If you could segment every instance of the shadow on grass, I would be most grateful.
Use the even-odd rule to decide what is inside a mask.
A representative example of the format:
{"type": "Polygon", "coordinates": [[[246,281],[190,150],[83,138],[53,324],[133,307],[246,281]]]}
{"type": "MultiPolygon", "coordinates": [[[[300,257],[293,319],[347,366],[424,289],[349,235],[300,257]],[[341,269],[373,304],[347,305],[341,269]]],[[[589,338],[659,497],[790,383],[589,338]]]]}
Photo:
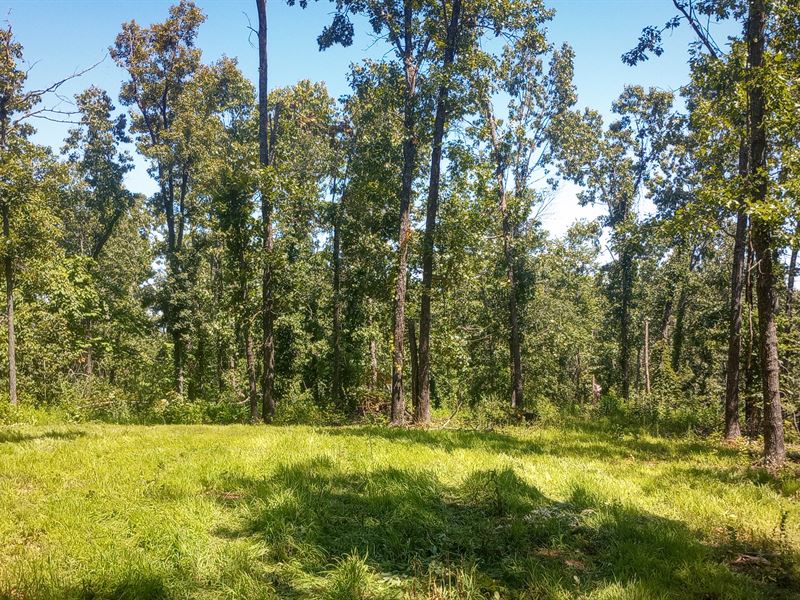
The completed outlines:
{"type": "Polygon", "coordinates": [[[727,548],[706,546],[684,524],[620,505],[602,503],[586,489],[577,489],[567,503],[554,502],[509,469],[473,472],[460,486],[446,486],[430,472],[387,468],[370,473],[347,471],[326,457],[280,467],[274,475],[263,479],[233,478],[220,483],[246,507],[247,520],[241,531],[218,531],[219,537],[251,537],[265,544],[269,552],[261,559],[272,566],[272,584],[283,598],[301,595],[296,586],[298,572],[313,577],[349,555],[358,554],[376,572],[405,578],[422,597],[432,596],[431,586],[450,585],[468,572],[481,597],[529,597],[572,596],[604,590],[616,597],[735,598],[768,598],[789,597],[788,589],[729,570],[727,548]]]}
{"type": "Polygon", "coordinates": [[[67,441],[76,439],[85,436],[87,432],[80,430],[68,430],[64,431],[52,430],[42,432],[28,433],[12,430],[4,431],[0,430],[0,444],[5,443],[20,443],[42,439],[48,439],[63,440],[67,441]]]}
{"type": "Polygon", "coordinates": [[[549,445],[538,440],[529,439],[501,432],[482,432],[463,430],[430,430],[372,427],[368,426],[324,429],[326,434],[334,436],[352,436],[378,438],[392,442],[420,444],[449,452],[460,449],[482,449],[514,455],[535,454],[546,454],[603,460],[624,459],[651,460],[671,460],[712,453],[724,457],[744,456],[743,450],[710,443],[699,440],[647,440],[628,435],[624,436],[609,431],[607,427],[579,423],[569,425],[570,432],[556,443],[549,445]]]}

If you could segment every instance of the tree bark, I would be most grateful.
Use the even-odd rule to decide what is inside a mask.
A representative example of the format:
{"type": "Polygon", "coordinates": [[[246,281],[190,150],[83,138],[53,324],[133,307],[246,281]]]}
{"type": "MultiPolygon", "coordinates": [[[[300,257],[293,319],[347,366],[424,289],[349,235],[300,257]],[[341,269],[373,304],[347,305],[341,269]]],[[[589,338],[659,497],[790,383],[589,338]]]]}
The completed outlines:
{"type": "MultiPolygon", "coordinates": [[[[8,359],[9,399],[11,404],[18,404],[17,382],[16,347],[14,303],[14,279],[13,258],[11,254],[10,233],[10,208],[5,200],[2,204],[2,219],[3,233],[6,249],[3,260],[6,292],[6,311],[7,327],[8,359]]],[[[5,147],[5,140],[3,140],[3,147],[5,147]]]]}
{"type": "Polygon", "coordinates": [[[650,363],[650,350],[649,327],[649,319],[646,318],[644,325],[644,363],[645,385],[645,391],[648,396],[651,392],[650,363]]]}
{"type": "Polygon", "coordinates": [[[409,342],[409,349],[411,357],[411,372],[412,394],[412,403],[414,420],[419,421],[419,399],[420,389],[419,366],[419,352],[416,333],[416,324],[413,319],[409,319],[407,324],[408,328],[409,342]]]}
{"type": "MultiPolygon", "coordinates": [[[[423,268],[419,342],[419,377],[420,381],[419,406],[415,412],[416,422],[426,425],[430,423],[430,343],[431,321],[431,295],[433,271],[433,259],[437,213],[438,213],[442,150],[448,108],[449,92],[449,85],[445,83],[439,87],[433,131],[431,163],[426,215],[426,223],[423,241],[422,258],[423,268]]],[[[454,62],[456,50],[456,38],[460,26],[461,0],[453,0],[446,32],[446,43],[442,65],[443,77],[449,77],[447,72],[454,62]]]]}
{"type": "Polygon", "coordinates": [[[403,159],[399,222],[398,249],[398,268],[395,285],[393,327],[392,380],[390,418],[390,425],[399,426],[405,424],[405,404],[403,384],[405,316],[407,282],[408,247],[411,234],[410,211],[413,189],[413,182],[418,150],[415,130],[416,126],[415,108],[417,87],[417,68],[414,61],[414,54],[412,29],[413,25],[413,0],[404,0],[404,34],[403,57],[406,84],[404,104],[403,141],[403,159]]]}
{"type": "MultiPolygon", "coordinates": [[[[333,362],[332,385],[331,391],[333,405],[342,410],[346,408],[341,403],[341,304],[340,289],[341,285],[340,224],[343,196],[339,203],[334,206],[333,225],[332,264],[333,269],[332,284],[333,288],[332,301],[332,338],[333,362]]],[[[335,195],[335,182],[333,192],[335,195]]]]}
{"type": "MultiPolygon", "coordinates": [[[[775,282],[774,265],[776,258],[773,236],[772,225],[760,218],[756,212],[752,220],[752,239],[758,267],[758,277],[756,286],[758,310],[760,359],[764,408],[764,459],[767,466],[774,469],[782,466],[786,458],[784,442],[783,419],[780,397],[780,368],[778,348],[776,316],[778,308],[778,296],[775,282]]],[[[767,144],[765,119],[766,95],[757,73],[754,77],[751,71],[763,68],[767,12],[765,0],[750,0],[747,34],[748,63],[751,73],[748,89],[750,143],[749,166],[751,201],[756,204],[765,204],[768,195],[767,144]]]]}
{"type": "Polygon", "coordinates": [[[250,419],[254,424],[258,419],[258,401],[257,378],[255,362],[254,342],[249,322],[245,324],[245,354],[248,379],[248,396],[250,412],[250,419]]]}
{"type": "Polygon", "coordinates": [[[620,361],[621,385],[622,396],[627,401],[630,397],[630,358],[631,354],[630,333],[630,314],[633,297],[633,258],[631,249],[629,247],[630,243],[627,239],[623,241],[624,246],[620,257],[621,289],[620,336],[619,363],[620,361]]]}
{"type": "MultiPolygon", "coordinates": [[[[272,261],[273,239],[272,217],[273,209],[271,193],[262,181],[261,197],[262,251],[264,263],[262,277],[262,326],[263,330],[262,351],[263,366],[262,373],[262,417],[265,422],[270,422],[275,414],[276,405],[274,395],[275,364],[274,349],[274,307],[272,275],[272,261]]],[[[270,131],[268,105],[268,60],[267,37],[267,0],[256,0],[258,13],[259,78],[258,89],[259,125],[258,133],[259,143],[259,162],[263,169],[269,167],[271,162],[270,131]]]]}
{"type": "Polygon", "coordinates": [[[756,349],[754,342],[755,338],[754,315],[754,287],[752,274],[754,263],[752,244],[748,244],[746,268],[746,275],[745,298],[748,310],[748,332],[745,361],[745,379],[744,383],[745,401],[745,420],[747,435],[752,438],[758,436],[759,424],[759,415],[753,392],[755,387],[756,373],[753,359],[756,349]]]}
{"type": "MultiPolygon", "coordinates": [[[[745,281],[746,253],[748,218],[742,207],[737,213],[733,255],[733,261],[731,274],[728,349],[726,372],[725,419],[724,436],[726,440],[732,440],[738,438],[741,434],[739,419],[739,398],[741,335],[741,330],[743,307],[742,298],[745,281]]],[[[742,143],[739,154],[739,174],[742,178],[746,177],[748,168],[748,150],[746,144],[742,143]]]]}

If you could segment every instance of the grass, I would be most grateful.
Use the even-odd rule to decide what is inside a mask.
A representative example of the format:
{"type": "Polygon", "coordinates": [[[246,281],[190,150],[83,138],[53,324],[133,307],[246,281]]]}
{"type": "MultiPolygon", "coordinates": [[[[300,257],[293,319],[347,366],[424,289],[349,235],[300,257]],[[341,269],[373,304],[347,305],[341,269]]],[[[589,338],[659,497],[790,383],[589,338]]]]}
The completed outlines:
{"type": "Polygon", "coordinates": [[[598,425],[572,423],[560,428],[511,429],[492,433],[404,430],[363,427],[329,428],[241,426],[19,426],[0,429],[0,598],[325,598],[335,600],[385,598],[589,598],[595,599],[706,598],[800,598],[800,511],[797,476],[774,477],[750,466],[756,460],[746,445],[731,447],[701,439],[670,439],[627,434],[598,425]]]}

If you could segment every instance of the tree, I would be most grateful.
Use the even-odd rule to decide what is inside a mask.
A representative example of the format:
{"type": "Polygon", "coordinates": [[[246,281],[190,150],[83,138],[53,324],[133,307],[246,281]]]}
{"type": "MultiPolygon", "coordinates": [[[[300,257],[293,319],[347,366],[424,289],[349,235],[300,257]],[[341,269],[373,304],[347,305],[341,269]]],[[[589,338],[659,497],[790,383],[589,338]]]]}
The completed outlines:
{"type": "Polygon", "coordinates": [[[764,461],[770,468],[778,468],[785,462],[786,454],[784,443],[783,420],[780,393],[780,365],[779,361],[776,317],[778,310],[778,295],[776,287],[775,267],[777,250],[775,246],[776,216],[769,203],[769,177],[767,159],[767,132],[766,113],[767,95],[762,75],[766,45],[767,6],[765,0],[749,0],[749,7],[747,27],[748,77],[747,83],[749,138],[749,151],[748,188],[752,214],[752,242],[758,267],[758,277],[756,287],[758,307],[759,344],[764,412],[764,461]]]}
{"type": "Polygon", "coordinates": [[[198,154],[196,184],[199,193],[208,197],[211,231],[220,235],[224,250],[222,264],[218,266],[218,277],[230,294],[221,293],[217,302],[227,302],[234,321],[234,337],[244,359],[247,378],[247,394],[251,423],[259,418],[255,340],[253,332],[255,313],[251,289],[257,262],[255,254],[254,194],[258,178],[255,167],[256,157],[257,123],[255,116],[255,91],[232,59],[223,59],[213,65],[201,68],[181,98],[188,108],[181,114],[192,117],[190,121],[181,120],[182,127],[193,132],[193,143],[198,154]]]}
{"type": "Polygon", "coordinates": [[[262,314],[262,417],[267,423],[271,420],[275,412],[274,384],[275,374],[274,324],[275,319],[273,293],[273,235],[272,224],[273,200],[269,180],[269,168],[273,159],[271,143],[277,123],[273,123],[269,113],[268,96],[268,17],[266,0],[257,0],[258,20],[259,73],[258,84],[258,103],[259,125],[258,130],[259,152],[259,162],[264,172],[262,176],[264,180],[261,186],[262,256],[263,263],[261,308],[262,314]]]}
{"type": "Polygon", "coordinates": [[[578,199],[582,204],[604,202],[609,210],[605,223],[612,231],[612,247],[616,255],[610,274],[611,284],[610,295],[615,308],[618,331],[618,382],[622,396],[627,399],[630,395],[632,370],[631,316],[635,300],[636,258],[639,251],[639,235],[637,223],[636,204],[659,168],[659,160],[674,142],[675,132],[681,128],[682,119],[672,112],[672,93],[651,88],[648,92],[638,86],[627,86],[611,109],[620,117],[603,132],[601,115],[587,110],[581,119],[574,113],[566,113],[561,130],[574,132],[571,139],[560,140],[559,144],[562,169],[567,177],[585,186],[578,199]]]}
{"type": "Polygon", "coordinates": [[[496,188],[507,285],[509,356],[511,379],[511,407],[520,410],[524,406],[519,282],[521,275],[517,239],[530,218],[533,203],[538,199],[532,188],[534,176],[544,178],[553,154],[552,141],[557,134],[551,129],[561,123],[560,116],[578,100],[572,80],[574,53],[568,45],[553,51],[548,72],[544,73],[542,55],[550,49],[537,37],[524,37],[506,48],[502,62],[489,72],[487,79],[488,90],[479,100],[484,123],[483,136],[488,138],[496,188]],[[502,92],[511,96],[505,126],[497,122],[492,93],[502,92]]]}
{"type": "MultiPolygon", "coordinates": [[[[106,92],[95,87],[91,87],[76,96],[76,105],[80,113],[80,126],[71,130],[63,150],[73,171],[72,177],[76,184],[69,194],[64,218],[68,237],[64,240],[68,253],[86,258],[88,271],[95,274],[97,261],[120,221],[134,203],[134,196],[124,187],[123,178],[132,167],[130,155],[119,150],[119,144],[129,141],[126,135],[126,123],[124,115],[113,118],[114,106],[106,92]]],[[[85,371],[88,376],[93,376],[93,311],[89,310],[82,325],[85,340],[84,361],[85,371]]]]}
{"type": "Polygon", "coordinates": [[[198,28],[206,18],[192,0],[182,0],[171,8],[169,17],[163,22],[143,28],[134,21],[124,23],[110,51],[112,58],[127,73],[129,80],[123,84],[120,94],[121,104],[132,107],[131,130],[136,136],[138,150],[151,162],[150,174],[157,180],[159,191],[153,201],[163,215],[166,227],[165,251],[168,275],[164,313],[167,329],[173,340],[173,357],[175,389],[181,396],[184,392],[185,365],[189,318],[187,303],[187,275],[181,266],[189,212],[189,192],[193,165],[176,148],[181,132],[175,131],[176,103],[183,90],[200,66],[201,51],[194,46],[198,28]]]}
{"type": "MultiPolygon", "coordinates": [[[[429,59],[429,49],[433,41],[425,3],[419,4],[413,0],[345,0],[337,3],[331,24],[324,28],[318,39],[320,49],[324,50],[336,44],[347,46],[352,44],[354,29],[350,16],[355,13],[362,13],[367,17],[375,34],[387,36],[396,61],[402,70],[404,83],[403,94],[403,152],[399,200],[399,214],[393,320],[392,389],[390,418],[392,425],[402,425],[405,421],[405,404],[403,386],[406,299],[408,271],[408,254],[412,231],[409,211],[413,205],[413,186],[417,171],[417,163],[421,133],[418,129],[420,118],[419,86],[429,59]]],[[[308,0],[299,0],[300,7],[306,8],[308,0]]],[[[294,5],[296,0],[288,0],[290,5],[294,5]]]]}
{"type": "Polygon", "coordinates": [[[4,184],[0,197],[0,214],[2,218],[2,234],[4,242],[3,263],[3,275],[5,280],[9,399],[12,404],[16,404],[18,400],[14,293],[16,252],[12,220],[18,210],[34,214],[30,207],[25,207],[26,195],[36,196],[42,172],[35,169],[43,158],[41,149],[35,148],[27,139],[34,131],[28,122],[31,118],[56,114],[52,109],[39,105],[45,97],[56,92],[65,82],[79,76],[86,71],[77,72],[44,88],[25,91],[29,71],[21,67],[23,48],[14,38],[12,26],[0,29],[0,167],[4,184]]]}
{"type": "MultiPolygon", "coordinates": [[[[631,65],[648,59],[648,52],[658,55],[662,54],[661,37],[662,32],[677,28],[682,20],[688,21],[697,38],[697,47],[693,48],[692,64],[694,75],[704,79],[715,72],[733,70],[733,77],[741,76],[734,56],[724,54],[715,40],[711,28],[711,23],[729,18],[733,14],[739,14],[740,10],[735,2],[707,3],[694,4],[690,1],[672,0],[680,14],[667,22],[662,29],[651,26],[644,29],[636,48],[623,55],[623,61],[631,65]],[[700,53],[700,49],[705,50],[705,57],[700,53]]],[[[728,346],[724,408],[724,438],[731,441],[740,436],[739,415],[739,404],[742,303],[745,278],[745,253],[748,231],[748,217],[745,203],[741,197],[734,201],[736,216],[733,258],[731,267],[728,346]]],[[[748,155],[745,131],[747,125],[742,122],[742,115],[736,115],[729,121],[738,131],[738,178],[745,179],[748,171],[748,155]]],[[[713,82],[709,91],[715,96],[725,95],[726,101],[717,101],[717,107],[723,111],[729,111],[740,103],[735,93],[731,94],[727,80],[712,76],[713,82]]],[[[717,128],[721,125],[717,120],[717,128]]]]}

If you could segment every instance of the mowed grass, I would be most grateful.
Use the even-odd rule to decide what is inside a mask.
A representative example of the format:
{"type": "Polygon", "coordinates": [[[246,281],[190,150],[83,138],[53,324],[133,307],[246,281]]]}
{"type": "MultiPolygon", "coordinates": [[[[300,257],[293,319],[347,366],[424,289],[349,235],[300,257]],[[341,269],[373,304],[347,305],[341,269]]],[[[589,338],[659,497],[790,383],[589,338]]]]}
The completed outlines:
{"type": "Polygon", "coordinates": [[[657,438],[616,432],[602,426],[573,423],[560,428],[529,427],[489,433],[384,429],[375,427],[155,426],[86,425],[0,428],[0,598],[319,598],[342,599],[395,598],[799,598],[800,510],[793,473],[774,478],[750,466],[757,458],[745,445],[730,448],[713,441],[657,438]]]}

